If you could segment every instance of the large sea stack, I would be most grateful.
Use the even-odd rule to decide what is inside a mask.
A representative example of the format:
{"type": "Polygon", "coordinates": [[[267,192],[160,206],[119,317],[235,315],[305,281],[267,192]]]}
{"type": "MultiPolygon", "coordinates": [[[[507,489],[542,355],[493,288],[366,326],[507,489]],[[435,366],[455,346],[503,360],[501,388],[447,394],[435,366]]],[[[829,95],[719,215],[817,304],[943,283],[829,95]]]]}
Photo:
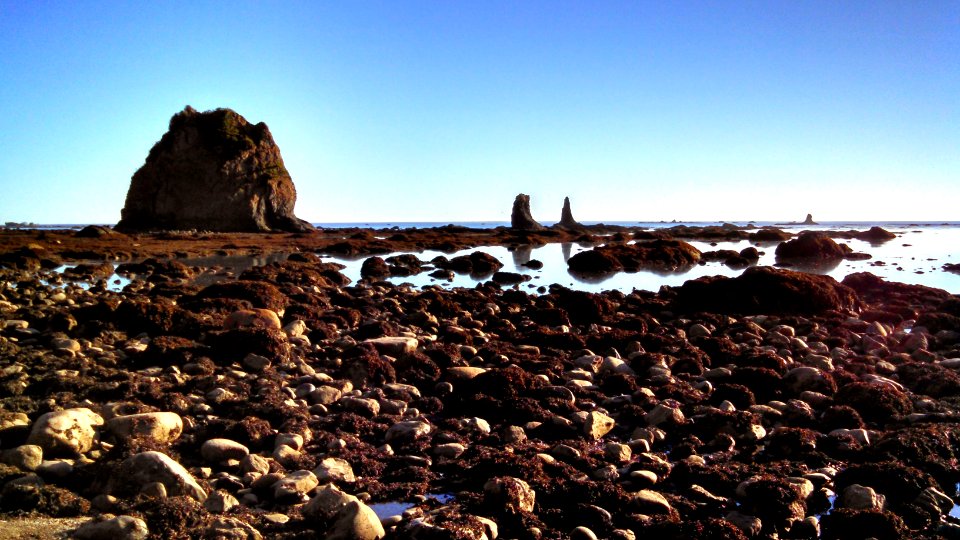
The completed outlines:
{"type": "Polygon", "coordinates": [[[573,218],[569,197],[565,197],[561,213],[561,218],[557,225],[557,227],[569,230],[579,230],[583,229],[583,226],[573,218]]]}
{"type": "Polygon", "coordinates": [[[133,176],[117,229],[126,232],[168,230],[202,230],[228,232],[308,231],[314,227],[295,216],[296,189],[268,128],[264,123],[252,124],[231,109],[218,109],[201,113],[188,106],[183,111],[173,116],[167,133],[153,146],[144,164],[133,176]]]}
{"type": "Polygon", "coordinates": [[[532,216],[530,208],[530,196],[521,193],[516,196],[513,206],[511,217],[511,228],[522,230],[539,230],[545,228],[535,220],[532,216]]]}

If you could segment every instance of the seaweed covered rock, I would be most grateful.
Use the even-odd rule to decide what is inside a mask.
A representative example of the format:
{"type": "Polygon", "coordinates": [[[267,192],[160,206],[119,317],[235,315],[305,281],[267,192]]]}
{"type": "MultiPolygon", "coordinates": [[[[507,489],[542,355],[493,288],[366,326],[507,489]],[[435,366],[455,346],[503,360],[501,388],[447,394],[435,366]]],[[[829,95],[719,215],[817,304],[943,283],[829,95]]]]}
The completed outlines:
{"type": "Polygon", "coordinates": [[[814,314],[829,310],[844,310],[859,309],[862,303],[854,290],[839,283],[831,277],[768,267],[753,267],[746,270],[736,278],[718,276],[706,277],[689,281],[675,289],[676,295],[672,303],[676,311],[752,314],[814,314]]]}
{"type": "Polygon", "coordinates": [[[831,260],[842,259],[853,252],[846,244],[838,244],[823,232],[804,232],[794,239],[782,243],[776,249],[776,256],[778,260],[831,260]]]}
{"type": "Polygon", "coordinates": [[[144,164],[133,176],[117,230],[125,232],[160,230],[203,230],[232,232],[309,231],[313,227],[293,214],[297,191],[268,128],[263,122],[253,125],[231,109],[219,109],[201,113],[188,106],[171,119],[168,132],[152,148],[144,164]]]}
{"type": "Polygon", "coordinates": [[[629,244],[609,244],[576,254],[567,261],[571,271],[583,273],[603,273],[621,270],[634,271],[645,269],[664,271],[676,271],[690,268],[700,261],[702,254],[695,246],[681,240],[669,240],[660,239],[629,244]]]}

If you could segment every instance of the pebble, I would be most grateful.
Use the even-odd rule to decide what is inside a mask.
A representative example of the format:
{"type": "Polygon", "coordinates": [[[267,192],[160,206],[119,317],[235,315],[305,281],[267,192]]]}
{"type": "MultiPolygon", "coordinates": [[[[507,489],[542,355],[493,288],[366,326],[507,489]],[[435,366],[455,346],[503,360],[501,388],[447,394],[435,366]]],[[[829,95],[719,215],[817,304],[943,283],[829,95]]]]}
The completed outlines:
{"type": "Polygon", "coordinates": [[[595,411],[590,411],[584,423],[584,432],[589,439],[598,440],[610,432],[614,428],[615,424],[614,419],[601,412],[595,411]]]}
{"type": "Polygon", "coordinates": [[[25,471],[35,471],[40,467],[43,460],[43,449],[39,445],[22,445],[12,449],[4,451],[0,454],[0,460],[5,464],[16,467],[25,471]]]}
{"type": "Polygon", "coordinates": [[[839,498],[839,506],[856,510],[882,510],[885,504],[886,499],[884,495],[878,493],[871,487],[858,484],[852,484],[843,490],[839,498]]]}
{"type": "Polygon", "coordinates": [[[492,478],[485,483],[483,487],[486,499],[496,505],[501,506],[509,513],[532,512],[534,507],[536,494],[527,482],[517,478],[504,476],[492,478]]]}
{"type": "Polygon", "coordinates": [[[72,537],[78,540],[145,540],[149,535],[149,530],[146,523],[142,519],[127,515],[115,516],[105,514],[83,524],[73,532],[72,537]]]}
{"type": "Polygon", "coordinates": [[[278,501],[297,500],[301,499],[304,495],[319,485],[319,481],[317,477],[313,472],[305,470],[299,470],[288,474],[272,485],[273,495],[278,501]]]}
{"type": "Polygon", "coordinates": [[[248,310],[240,310],[230,313],[226,318],[224,322],[224,328],[228,330],[240,328],[265,328],[271,330],[281,330],[281,322],[277,313],[271,310],[262,308],[256,308],[248,310]]]}
{"type": "Polygon", "coordinates": [[[241,503],[231,494],[222,490],[218,490],[211,493],[204,502],[204,508],[208,511],[212,513],[220,514],[228,512],[228,511],[241,503]]]}
{"type": "Polygon", "coordinates": [[[231,460],[241,460],[249,454],[249,449],[241,443],[229,439],[221,438],[216,438],[205,441],[200,449],[201,457],[208,462],[219,463],[231,460]]]}
{"type": "Polygon", "coordinates": [[[432,429],[431,425],[426,422],[417,420],[400,421],[386,430],[385,439],[388,443],[393,440],[408,439],[417,439],[430,433],[432,429]]]}
{"type": "Polygon", "coordinates": [[[338,458],[329,457],[322,460],[313,472],[320,483],[353,483],[357,480],[351,465],[345,460],[338,458]]]}
{"type": "Polygon", "coordinates": [[[379,353],[393,357],[398,358],[412,354],[416,351],[419,344],[417,338],[407,337],[401,337],[388,336],[365,340],[364,343],[373,345],[379,353]]]}
{"type": "Polygon", "coordinates": [[[93,446],[96,435],[96,426],[101,426],[104,422],[103,418],[88,408],[74,408],[43,414],[34,424],[26,443],[41,446],[46,454],[56,455],[68,454],[77,455],[89,451],[93,446]]]}

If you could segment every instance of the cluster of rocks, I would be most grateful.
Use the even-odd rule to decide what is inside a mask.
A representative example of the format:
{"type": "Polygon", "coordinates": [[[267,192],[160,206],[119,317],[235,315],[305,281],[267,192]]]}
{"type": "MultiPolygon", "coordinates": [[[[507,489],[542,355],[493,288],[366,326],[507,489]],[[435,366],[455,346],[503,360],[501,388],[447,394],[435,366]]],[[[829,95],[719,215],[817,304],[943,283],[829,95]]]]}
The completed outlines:
{"type": "MultiPolygon", "coordinates": [[[[352,285],[337,266],[302,253],[208,286],[191,281],[201,271],[158,258],[125,268],[133,281],[124,291],[51,285],[42,266],[0,271],[0,379],[0,517],[87,518],[73,534],[79,538],[528,538],[927,538],[960,536],[960,522],[950,515],[959,478],[956,425],[960,418],[960,299],[941,290],[889,283],[864,273],[843,281],[769,268],[752,268],[738,278],[705,279],[656,292],[590,294],[554,285],[538,296],[490,282],[473,289],[414,288],[370,279],[352,285]],[[376,516],[380,502],[405,502],[395,515],[376,516]]],[[[430,263],[437,269],[488,270],[501,262],[484,254],[430,263]]],[[[380,260],[390,274],[423,268],[420,260],[401,257],[380,260]]],[[[678,244],[668,260],[695,255],[678,244]]],[[[611,255],[621,265],[625,247],[611,255]]]]}

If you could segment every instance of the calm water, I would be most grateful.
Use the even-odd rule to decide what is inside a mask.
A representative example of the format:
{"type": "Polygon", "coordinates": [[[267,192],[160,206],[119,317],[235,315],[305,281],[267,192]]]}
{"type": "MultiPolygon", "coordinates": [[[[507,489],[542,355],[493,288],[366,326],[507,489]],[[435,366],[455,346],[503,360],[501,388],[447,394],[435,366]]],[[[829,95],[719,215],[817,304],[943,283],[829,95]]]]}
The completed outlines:
{"type": "MultiPolygon", "coordinates": [[[[960,222],[943,223],[871,222],[829,222],[816,226],[778,225],[785,230],[865,230],[877,224],[898,236],[879,245],[857,240],[841,240],[856,251],[872,254],[872,259],[860,261],[842,261],[827,267],[796,269],[829,275],[839,280],[851,273],[868,271],[889,280],[941,288],[960,295],[960,275],[943,271],[944,263],[960,263],[960,222]]],[[[529,275],[532,280],[517,286],[523,290],[532,290],[555,283],[577,289],[595,292],[617,289],[628,292],[634,289],[657,291],[663,285],[677,286],[688,280],[711,275],[737,276],[743,269],[731,269],[719,261],[696,266],[684,272],[654,272],[620,273],[588,280],[568,273],[566,262],[572,255],[591,248],[573,243],[556,243],[542,246],[513,249],[497,246],[474,248],[450,254],[430,251],[412,253],[424,262],[442,254],[448,258],[476,251],[485,251],[504,263],[503,270],[529,275]],[[540,260],[544,267],[535,271],[522,265],[532,259],[540,260]]],[[[183,259],[184,264],[196,266],[221,266],[238,273],[248,268],[286,258],[274,255],[259,257],[236,256],[183,259]]],[[[490,278],[457,274],[452,281],[432,279],[427,271],[417,276],[390,278],[393,283],[409,283],[418,287],[429,285],[472,287],[490,278]]],[[[446,223],[383,223],[317,224],[323,226],[390,228],[395,227],[436,227],[446,223]]],[[[690,242],[701,251],[727,249],[738,251],[753,244],[747,241],[711,243],[703,242],[690,242]]],[[[360,280],[360,268],[365,257],[354,259],[327,257],[323,259],[347,265],[343,272],[354,281],[360,280]]],[[[776,243],[755,245],[762,253],[759,265],[773,265],[776,243]]],[[[678,223],[664,223],[610,222],[614,224],[646,227],[652,229],[671,227],[678,223]]],[[[470,222],[455,224],[477,228],[490,228],[507,224],[503,222],[470,222]]],[[[113,289],[121,289],[129,281],[114,275],[110,280],[113,289]]],[[[201,277],[202,285],[220,278],[208,275],[201,277]]],[[[721,223],[690,223],[686,225],[699,226],[721,223]]],[[[774,223],[756,222],[757,227],[774,223]]]]}
{"type": "MultiPolygon", "coordinates": [[[[941,288],[955,294],[960,293],[960,275],[942,271],[944,263],[960,263],[960,224],[907,226],[883,223],[883,227],[899,236],[880,245],[857,240],[838,240],[857,251],[872,254],[872,259],[860,261],[842,261],[826,267],[794,269],[829,275],[839,280],[851,273],[867,271],[889,280],[941,288]]],[[[634,289],[657,291],[661,285],[677,286],[688,280],[710,275],[738,276],[743,270],[729,268],[721,262],[710,262],[683,272],[653,272],[621,273],[587,280],[568,273],[566,261],[572,255],[591,248],[573,243],[556,243],[538,247],[530,247],[513,250],[498,246],[474,248],[451,254],[429,251],[412,253],[425,262],[439,255],[451,257],[478,251],[489,253],[505,264],[503,270],[529,275],[532,280],[518,285],[525,290],[556,283],[572,288],[596,292],[616,289],[628,292],[634,289]],[[540,260],[545,266],[539,270],[532,270],[522,265],[532,259],[540,260]]],[[[753,245],[763,252],[758,265],[774,265],[776,243],[755,244],[746,241],[709,243],[690,242],[701,251],[728,249],[737,251],[753,245]]],[[[472,287],[490,277],[476,278],[458,273],[452,281],[433,279],[425,273],[415,276],[389,278],[392,283],[410,283],[417,286],[432,285],[472,287]]],[[[343,272],[355,281],[359,279],[363,259],[326,258],[348,266],[343,272]]],[[[815,230],[865,229],[872,225],[859,223],[851,225],[825,224],[818,227],[782,227],[786,229],[815,230]]]]}

